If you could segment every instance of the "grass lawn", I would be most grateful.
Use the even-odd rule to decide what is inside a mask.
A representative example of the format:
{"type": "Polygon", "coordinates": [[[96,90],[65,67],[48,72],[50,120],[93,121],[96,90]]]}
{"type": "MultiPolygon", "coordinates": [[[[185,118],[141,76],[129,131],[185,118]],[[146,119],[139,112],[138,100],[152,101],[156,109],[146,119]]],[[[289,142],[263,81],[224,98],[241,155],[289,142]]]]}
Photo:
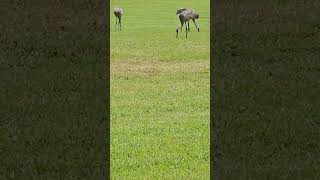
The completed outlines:
{"type": "Polygon", "coordinates": [[[111,2],[110,44],[111,58],[111,179],[131,179],[156,178],[175,179],[179,178],[208,179],[210,174],[209,165],[209,151],[210,132],[209,122],[210,108],[209,95],[210,37],[209,0],[201,1],[192,0],[187,2],[183,1],[156,0],[150,1],[137,0],[132,1],[112,1],[111,2]],[[190,7],[199,12],[199,20],[200,32],[196,31],[194,24],[190,22],[191,33],[185,39],[185,28],[176,40],[175,35],[175,30],[179,23],[178,17],[174,14],[179,7],[190,7]],[[123,31],[114,30],[115,20],[112,9],[117,6],[122,7],[124,11],[123,22],[123,31]]]}

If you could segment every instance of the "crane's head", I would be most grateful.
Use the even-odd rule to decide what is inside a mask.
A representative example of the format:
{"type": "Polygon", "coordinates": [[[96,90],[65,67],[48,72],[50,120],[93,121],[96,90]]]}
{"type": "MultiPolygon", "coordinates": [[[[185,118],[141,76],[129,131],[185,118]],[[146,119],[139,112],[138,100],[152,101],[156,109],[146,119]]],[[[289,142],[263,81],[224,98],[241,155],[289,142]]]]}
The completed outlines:
{"type": "Polygon", "coordinates": [[[197,12],[196,14],[196,19],[200,18],[199,17],[199,14],[197,12]]]}
{"type": "Polygon", "coordinates": [[[179,27],[177,27],[176,30],[176,39],[178,37],[179,27]]]}

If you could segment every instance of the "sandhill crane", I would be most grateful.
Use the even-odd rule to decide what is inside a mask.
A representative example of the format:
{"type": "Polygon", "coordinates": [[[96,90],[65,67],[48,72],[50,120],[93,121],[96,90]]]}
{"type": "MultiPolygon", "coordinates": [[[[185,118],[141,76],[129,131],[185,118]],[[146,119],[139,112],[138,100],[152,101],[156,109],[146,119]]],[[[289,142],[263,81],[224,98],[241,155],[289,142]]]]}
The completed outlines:
{"type": "Polygon", "coordinates": [[[121,18],[123,14],[123,12],[122,8],[120,8],[116,7],[114,10],[114,14],[116,18],[116,23],[115,28],[117,28],[117,25],[121,31],[121,25],[122,27],[121,22],[121,18]]]}
{"type": "MultiPolygon", "coordinates": [[[[184,8],[179,8],[176,13],[176,15],[179,14],[181,14],[183,11],[190,10],[192,9],[184,8]]],[[[190,28],[189,21],[188,19],[187,24],[188,22],[187,27],[187,28],[190,33],[190,28]]],[[[193,10],[192,10],[192,11],[196,12],[193,10]]],[[[195,21],[194,22],[195,24],[195,21]]],[[[199,29],[198,30],[199,32],[199,29]]]]}
{"type": "Polygon", "coordinates": [[[186,39],[187,37],[188,31],[187,22],[191,19],[192,19],[195,25],[198,30],[199,33],[199,28],[195,21],[195,19],[198,19],[199,18],[199,14],[196,11],[188,9],[189,10],[186,10],[182,11],[179,15],[179,19],[181,23],[181,24],[178,28],[177,26],[176,33],[176,39],[178,36],[179,28],[182,31],[183,24],[187,25],[186,26],[186,39]]]}
{"type": "MultiPolygon", "coordinates": [[[[186,10],[188,10],[188,8],[179,8],[176,13],[177,16],[179,14],[186,10]]],[[[187,28],[190,33],[189,20],[188,22],[187,20],[188,24],[187,28]]]]}

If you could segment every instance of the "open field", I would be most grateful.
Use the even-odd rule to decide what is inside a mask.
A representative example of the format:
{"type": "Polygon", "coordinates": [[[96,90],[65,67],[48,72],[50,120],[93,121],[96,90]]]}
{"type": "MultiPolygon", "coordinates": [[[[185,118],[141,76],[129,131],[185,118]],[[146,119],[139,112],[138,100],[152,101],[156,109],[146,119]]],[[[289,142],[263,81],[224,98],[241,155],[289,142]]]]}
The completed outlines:
{"type": "Polygon", "coordinates": [[[209,1],[180,1],[158,0],[148,1],[136,0],[134,1],[111,1],[111,10],[118,5],[124,9],[123,24],[123,31],[114,31],[115,19],[112,10],[110,15],[111,27],[110,39],[111,63],[111,179],[133,179],[154,178],[175,179],[180,178],[209,179],[209,65],[210,48],[209,9],[209,1]],[[178,17],[174,14],[179,7],[190,7],[199,12],[200,16],[199,22],[200,32],[196,31],[194,24],[190,22],[190,32],[186,40],[184,28],[179,38],[175,39],[175,30],[179,23],[178,17]]]}

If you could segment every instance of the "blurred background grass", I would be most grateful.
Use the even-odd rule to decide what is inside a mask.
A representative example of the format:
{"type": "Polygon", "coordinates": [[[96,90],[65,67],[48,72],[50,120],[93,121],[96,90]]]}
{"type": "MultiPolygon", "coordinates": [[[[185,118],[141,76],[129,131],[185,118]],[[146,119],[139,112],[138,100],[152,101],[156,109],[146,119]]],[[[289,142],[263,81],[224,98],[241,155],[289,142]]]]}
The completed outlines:
{"type": "Polygon", "coordinates": [[[319,14],[318,9],[320,5],[318,1],[297,1],[297,5],[291,1],[262,1],[256,2],[235,0],[214,2],[213,21],[213,54],[212,61],[214,88],[214,103],[213,110],[215,119],[214,123],[213,134],[216,134],[218,129],[218,150],[214,151],[215,163],[220,179],[315,179],[319,178],[320,156],[319,152],[320,130],[320,101],[318,93],[320,88],[319,37],[319,14]]]}
{"type": "Polygon", "coordinates": [[[1,1],[0,10],[0,93],[0,132],[1,136],[0,145],[0,179],[82,179],[101,178],[106,176],[106,153],[104,153],[106,146],[107,78],[107,35],[106,2],[97,0],[63,1],[56,0],[38,1],[6,1],[1,1]]]}

